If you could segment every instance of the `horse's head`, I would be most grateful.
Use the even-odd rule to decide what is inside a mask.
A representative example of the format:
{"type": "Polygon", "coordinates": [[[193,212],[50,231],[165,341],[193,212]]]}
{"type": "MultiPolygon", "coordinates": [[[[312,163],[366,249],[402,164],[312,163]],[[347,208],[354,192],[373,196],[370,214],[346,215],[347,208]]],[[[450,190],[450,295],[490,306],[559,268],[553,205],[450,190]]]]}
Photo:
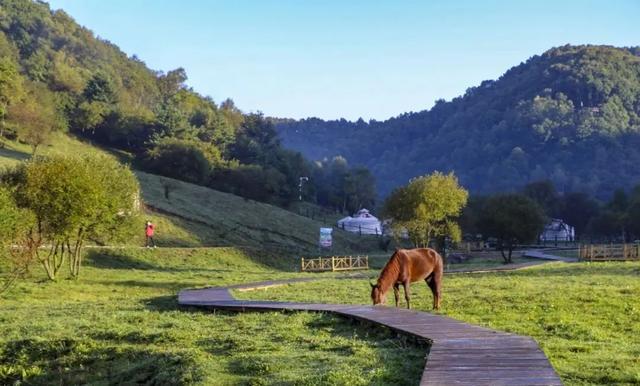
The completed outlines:
{"type": "Polygon", "coordinates": [[[371,298],[373,302],[373,305],[384,304],[386,300],[382,290],[380,288],[380,284],[378,283],[375,284],[371,283],[370,284],[372,288],[371,294],[371,298]]]}

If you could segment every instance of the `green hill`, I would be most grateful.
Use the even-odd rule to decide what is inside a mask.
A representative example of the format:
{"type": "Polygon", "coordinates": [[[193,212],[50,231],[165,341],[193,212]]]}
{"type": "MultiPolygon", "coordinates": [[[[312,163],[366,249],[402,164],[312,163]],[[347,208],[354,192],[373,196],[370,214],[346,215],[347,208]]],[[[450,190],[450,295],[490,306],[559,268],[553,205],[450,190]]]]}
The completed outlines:
{"type": "Polygon", "coordinates": [[[345,120],[325,121],[315,118],[299,120],[275,120],[284,145],[301,152],[312,160],[342,155],[352,164],[364,164],[375,174],[381,194],[385,194],[415,176],[426,174],[434,170],[455,171],[462,183],[473,192],[493,192],[514,190],[531,181],[549,179],[563,192],[578,191],[606,199],[616,187],[628,187],[640,181],[640,82],[640,48],[618,48],[607,46],[565,46],[551,49],[510,69],[497,80],[486,80],[450,101],[438,100],[430,110],[403,114],[385,121],[351,122],[345,120]]]}
{"type": "Polygon", "coordinates": [[[308,200],[356,211],[362,204],[371,207],[375,198],[374,179],[363,169],[338,168],[336,178],[322,167],[308,161],[296,152],[285,149],[281,146],[272,123],[259,113],[243,113],[231,99],[215,102],[212,98],[199,94],[186,84],[188,77],[183,67],[165,72],[148,68],[140,58],[122,52],[117,45],[95,36],[89,29],[80,25],[62,10],[52,10],[46,2],[27,0],[0,0],[0,138],[17,139],[28,145],[33,152],[40,152],[55,137],[67,132],[103,146],[130,153],[139,169],[285,207],[298,198],[300,176],[314,176],[306,181],[303,192],[308,200]],[[353,179],[364,182],[357,189],[344,187],[353,179]],[[323,183],[323,179],[332,180],[334,184],[323,183]]]}
{"type": "MultiPolygon", "coordinates": [[[[318,255],[319,227],[335,225],[335,217],[321,217],[315,220],[278,207],[162,176],[136,171],[142,190],[143,214],[157,225],[157,240],[159,246],[197,247],[204,246],[234,246],[263,250],[274,255],[280,253],[283,258],[295,255],[318,255]]],[[[370,236],[359,236],[338,229],[334,231],[334,246],[331,253],[347,254],[380,251],[378,238],[370,236]]],[[[126,159],[126,154],[112,153],[61,133],[50,144],[41,150],[41,155],[70,154],[81,154],[91,152],[108,153],[126,159]]],[[[9,167],[29,158],[29,146],[16,142],[6,141],[0,151],[0,166],[9,167]]],[[[143,245],[143,231],[131,237],[129,245],[143,245]]]]}

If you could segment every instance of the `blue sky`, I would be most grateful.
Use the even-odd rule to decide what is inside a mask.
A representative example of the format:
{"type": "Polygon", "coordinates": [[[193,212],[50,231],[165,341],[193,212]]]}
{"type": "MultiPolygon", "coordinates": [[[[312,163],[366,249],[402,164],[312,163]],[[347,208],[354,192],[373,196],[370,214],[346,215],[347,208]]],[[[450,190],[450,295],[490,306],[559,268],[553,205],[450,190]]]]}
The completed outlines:
{"type": "Polygon", "coordinates": [[[567,44],[606,44],[618,46],[640,45],[640,0],[576,1],[440,1],[254,0],[213,1],[197,0],[51,0],[52,9],[62,8],[80,23],[118,46],[129,55],[135,54],[151,68],[166,71],[179,67],[186,68],[189,86],[218,102],[230,96],[243,111],[261,111],[270,116],[298,118],[314,116],[326,119],[343,118],[385,119],[402,113],[430,108],[437,98],[451,99],[484,80],[497,78],[509,68],[552,47],[567,44]]]}

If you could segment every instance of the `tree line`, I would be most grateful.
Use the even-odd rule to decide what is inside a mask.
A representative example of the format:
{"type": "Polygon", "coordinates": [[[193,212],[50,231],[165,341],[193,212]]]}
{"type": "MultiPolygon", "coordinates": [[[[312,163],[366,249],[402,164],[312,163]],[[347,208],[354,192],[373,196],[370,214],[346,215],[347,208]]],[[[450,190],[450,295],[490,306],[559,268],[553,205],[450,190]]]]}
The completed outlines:
{"type": "Polygon", "coordinates": [[[519,245],[538,242],[544,227],[553,219],[559,219],[575,228],[575,241],[584,243],[601,242],[632,242],[640,239],[640,184],[627,192],[617,189],[609,201],[600,201],[582,192],[559,193],[551,181],[546,180],[529,183],[516,192],[505,192],[486,195],[470,195],[453,173],[446,174],[435,172],[429,175],[414,178],[407,185],[397,188],[388,196],[383,205],[382,216],[390,221],[391,230],[396,238],[407,237],[414,246],[433,246],[441,250],[446,247],[446,242],[454,243],[465,239],[470,241],[494,239],[507,264],[512,261],[512,251],[519,245]]]}

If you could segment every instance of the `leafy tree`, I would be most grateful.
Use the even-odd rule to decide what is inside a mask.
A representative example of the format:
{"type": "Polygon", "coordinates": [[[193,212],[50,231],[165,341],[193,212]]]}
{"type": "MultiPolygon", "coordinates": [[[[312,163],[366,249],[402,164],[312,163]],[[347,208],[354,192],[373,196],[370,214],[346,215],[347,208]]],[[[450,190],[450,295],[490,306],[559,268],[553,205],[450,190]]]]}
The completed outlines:
{"type": "Polygon", "coordinates": [[[195,142],[167,138],[156,143],[154,147],[149,150],[142,161],[146,169],[158,174],[194,183],[204,183],[209,175],[211,171],[214,161],[213,157],[206,153],[203,146],[195,142]]]}
{"type": "Polygon", "coordinates": [[[111,81],[104,73],[96,73],[88,82],[83,92],[83,97],[89,102],[100,102],[108,104],[114,103],[116,98],[116,94],[111,81]]]}
{"type": "Polygon", "coordinates": [[[512,263],[512,250],[517,244],[535,241],[543,229],[545,222],[544,213],[538,204],[529,197],[519,194],[499,194],[488,198],[480,215],[479,224],[485,237],[495,237],[498,241],[498,245],[505,263],[512,263]]]}
{"type": "Polygon", "coordinates": [[[35,155],[39,147],[48,143],[54,131],[61,129],[61,123],[52,94],[38,85],[31,85],[30,89],[22,100],[10,106],[9,113],[9,120],[17,129],[18,137],[31,146],[32,150],[32,155],[35,155]]]}
{"type": "Polygon", "coordinates": [[[535,201],[545,212],[547,216],[552,217],[556,216],[558,212],[559,198],[560,198],[553,183],[547,179],[543,181],[538,181],[527,184],[522,190],[523,194],[535,201]]]}
{"type": "Polygon", "coordinates": [[[463,209],[459,221],[460,226],[465,235],[469,236],[475,239],[476,236],[483,233],[478,224],[482,210],[486,202],[487,196],[471,195],[466,205],[463,209]]]}
{"type": "Polygon", "coordinates": [[[344,189],[346,206],[345,206],[348,211],[353,213],[362,208],[366,207],[370,208],[374,206],[376,197],[375,186],[375,180],[368,169],[362,167],[358,167],[349,171],[349,173],[345,176],[344,189]]]}
{"type": "Polygon", "coordinates": [[[568,224],[574,227],[577,237],[581,237],[585,235],[590,220],[599,214],[600,208],[598,202],[584,193],[578,192],[573,192],[564,195],[560,201],[558,216],[568,224]]]}
{"type": "Polygon", "coordinates": [[[68,260],[71,277],[78,278],[81,266],[83,245],[87,239],[104,242],[115,238],[135,220],[137,212],[135,205],[139,192],[137,180],[129,169],[110,157],[95,156],[71,157],[38,158],[25,163],[9,174],[4,176],[6,182],[14,186],[17,206],[29,210],[35,215],[35,224],[28,232],[28,242],[37,260],[41,263],[50,279],[55,280],[58,272],[64,262],[68,260]],[[37,248],[44,245],[51,245],[46,251],[37,248]]]}
{"type": "Polygon", "coordinates": [[[456,222],[456,218],[460,215],[462,208],[467,204],[468,192],[459,185],[457,177],[452,173],[446,175],[439,172],[435,172],[430,175],[424,176],[411,180],[407,186],[398,189],[389,196],[385,202],[383,211],[385,216],[393,218],[393,229],[395,234],[399,235],[406,229],[414,245],[420,245],[427,246],[433,238],[449,236],[455,241],[459,241],[461,237],[461,232],[456,222]]]}
{"type": "Polygon", "coordinates": [[[23,92],[22,85],[23,81],[18,71],[16,64],[8,57],[4,57],[0,59],[0,137],[3,136],[4,130],[4,123],[9,106],[18,101],[21,97],[23,92]]]}
{"type": "Polygon", "coordinates": [[[588,233],[597,238],[601,239],[603,238],[608,241],[619,240],[621,236],[621,227],[622,229],[621,219],[619,215],[609,210],[603,210],[596,216],[591,218],[588,225],[588,233]]]}

